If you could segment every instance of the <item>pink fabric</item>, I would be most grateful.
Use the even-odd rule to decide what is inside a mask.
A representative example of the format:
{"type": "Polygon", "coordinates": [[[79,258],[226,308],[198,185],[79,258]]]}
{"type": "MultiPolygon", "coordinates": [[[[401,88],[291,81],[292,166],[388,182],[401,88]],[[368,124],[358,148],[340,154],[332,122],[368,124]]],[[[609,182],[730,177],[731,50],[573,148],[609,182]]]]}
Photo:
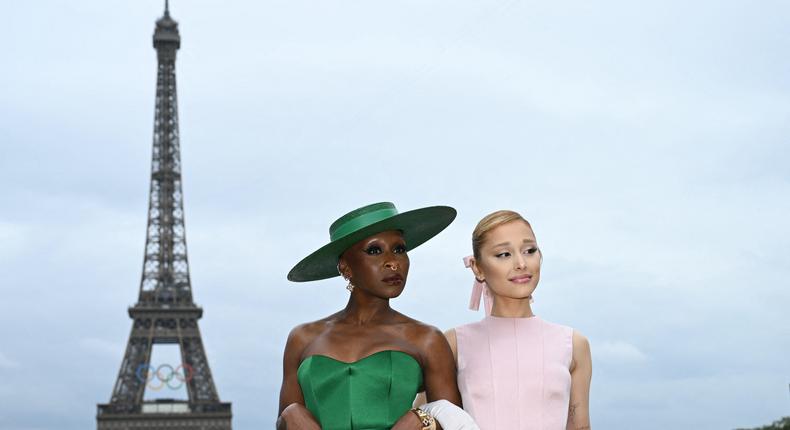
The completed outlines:
{"type": "Polygon", "coordinates": [[[566,426],[570,396],[571,379],[569,370],[572,356],[572,328],[547,322],[537,317],[523,318],[504,318],[487,316],[484,320],[456,328],[458,363],[458,384],[465,410],[475,419],[481,430],[565,430],[566,426]]]}
{"type": "MultiPolygon", "coordinates": [[[[490,315],[493,304],[491,293],[485,282],[478,282],[476,277],[475,278],[471,295],[469,309],[478,310],[479,308],[481,296],[483,297],[486,315],[490,315]]],[[[471,260],[473,257],[471,255],[463,258],[465,267],[471,268],[471,260]]]]}

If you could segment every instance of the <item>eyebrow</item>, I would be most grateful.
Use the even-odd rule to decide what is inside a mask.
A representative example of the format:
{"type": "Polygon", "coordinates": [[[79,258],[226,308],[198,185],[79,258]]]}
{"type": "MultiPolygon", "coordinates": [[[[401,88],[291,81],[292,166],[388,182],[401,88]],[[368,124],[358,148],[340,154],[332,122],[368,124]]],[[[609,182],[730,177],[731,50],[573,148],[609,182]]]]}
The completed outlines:
{"type": "MultiPolygon", "coordinates": [[[[384,245],[382,243],[383,241],[379,239],[373,239],[369,242],[365,243],[364,247],[374,246],[380,246],[384,245]]],[[[393,243],[393,246],[406,245],[405,240],[402,239],[393,243]]]]}
{"type": "MultiPolygon", "coordinates": [[[[505,242],[504,242],[494,245],[494,247],[498,247],[503,246],[510,245],[510,243],[511,242],[507,241],[505,242]]],[[[524,239],[522,243],[536,243],[536,241],[532,239],[524,239]]]]}

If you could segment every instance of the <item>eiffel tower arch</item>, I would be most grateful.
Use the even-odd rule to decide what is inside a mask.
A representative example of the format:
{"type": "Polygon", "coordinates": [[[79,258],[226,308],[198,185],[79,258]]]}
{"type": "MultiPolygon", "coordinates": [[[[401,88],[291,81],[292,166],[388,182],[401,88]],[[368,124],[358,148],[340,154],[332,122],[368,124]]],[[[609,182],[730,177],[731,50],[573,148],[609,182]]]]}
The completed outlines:
{"type": "Polygon", "coordinates": [[[231,403],[220,401],[211,373],[198,324],[203,310],[193,302],[187,255],[182,192],[175,67],[176,51],[181,47],[177,22],[171,18],[166,0],[164,16],[157,20],[153,40],[158,60],[150,195],[144,260],[138,302],[127,310],[133,322],[126,349],[109,403],[97,405],[97,430],[167,429],[172,430],[231,430],[231,403]],[[146,384],[158,371],[150,366],[153,344],[177,344],[183,361],[178,367],[167,365],[168,378],[178,375],[182,383],[186,385],[187,400],[160,399],[151,401],[144,400],[146,384]]]}

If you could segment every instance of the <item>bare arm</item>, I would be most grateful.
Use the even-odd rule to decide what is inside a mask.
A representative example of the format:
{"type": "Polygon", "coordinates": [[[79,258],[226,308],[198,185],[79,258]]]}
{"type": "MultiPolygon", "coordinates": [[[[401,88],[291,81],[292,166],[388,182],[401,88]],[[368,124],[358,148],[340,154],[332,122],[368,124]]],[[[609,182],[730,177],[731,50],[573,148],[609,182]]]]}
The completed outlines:
{"type": "Polygon", "coordinates": [[[424,359],[425,390],[428,402],[441,399],[447,400],[458,406],[462,406],[460,393],[457,386],[456,366],[452,351],[447,341],[440,331],[434,328],[430,332],[426,337],[424,359]]]}
{"type": "MultiPolygon", "coordinates": [[[[450,329],[444,333],[444,335],[449,345],[455,362],[457,363],[457,341],[456,334],[454,329],[450,329]]],[[[417,394],[413,404],[416,407],[427,403],[426,393],[424,391],[417,394]]]]}
{"type": "Polygon", "coordinates": [[[573,348],[571,370],[571,388],[568,420],[566,430],[590,430],[589,403],[589,396],[592,372],[592,365],[590,347],[588,340],[582,335],[574,330],[572,340],[573,348]]]}
{"type": "Polygon", "coordinates": [[[303,326],[298,326],[291,331],[288,337],[285,348],[283,358],[283,376],[280,394],[278,416],[290,403],[299,403],[304,405],[304,399],[297,378],[297,372],[301,355],[307,343],[304,331],[303,326]]]}
{"type": "MultiPolygon", "coordinates": [[[[461,407],[461,398],[457,386],[455,361],[450,346],[445,338],[439,330],[433,327],[426,327],[425,332],[421,334],[419,343],[422,359],[425,393],[419,393],[415,400],[415,406],[442,399],[461,407]]],[[[421,429],[419,421],[412,412],[407,412],[396,425],[393,430],[412,428],[421,429]]],[[[437,430],[442,428],[437,421],[437,430]]]]}
{"type": "Polygon", "coordinates": [[[304,398],[297,377],[297,372],[302,353],[308,342],[309,338],[303,326],[298,326],[292,330],[286,343],[283,360],[283,379],[280,394],[278,416],[276,427],[278,430],[295,429],[321,429],[316,420],[305,406],[304,398]]]}

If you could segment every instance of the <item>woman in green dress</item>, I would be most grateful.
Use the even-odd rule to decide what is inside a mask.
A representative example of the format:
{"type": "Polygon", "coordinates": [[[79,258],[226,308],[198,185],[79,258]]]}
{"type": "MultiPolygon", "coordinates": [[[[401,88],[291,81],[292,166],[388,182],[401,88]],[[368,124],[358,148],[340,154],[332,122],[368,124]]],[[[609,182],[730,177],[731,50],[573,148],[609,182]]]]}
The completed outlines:
{"type": "Polygon", "coordinates": [[[432,418],[420,410],[411,408],[416,393],[425,390],[428,401],[444,400],[460,407],[461,401],[456,382],[456,370],[452,353],[446,340],[439,330],[400,313],[390,307],[390,299],[400,296],[405,286],[409,270],[409,257],[407,253],[443,230],[455,218],[456,212],[451,207],[435,206],[399,213],[391,203],[378,203],[360,208],[343,216],[330,226],[330,242],[301,261],[288,274],[288,280],[299,282],[344,276],[350,295],[345,308],[325,318],[296,326],[289,335],[284,352],[283,379],[280,395],[277,429],[372,430],[412,430],[436,428],[432,418]]]}

